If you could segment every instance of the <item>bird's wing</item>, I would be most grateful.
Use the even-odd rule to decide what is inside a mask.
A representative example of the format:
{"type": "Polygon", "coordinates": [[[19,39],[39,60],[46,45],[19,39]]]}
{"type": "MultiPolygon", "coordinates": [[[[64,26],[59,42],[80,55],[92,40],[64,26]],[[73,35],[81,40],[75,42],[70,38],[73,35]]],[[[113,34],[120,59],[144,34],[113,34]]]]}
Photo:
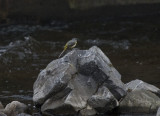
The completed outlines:
{"type": "Polygon", "coordinates": [[[74,42],[76,43],[72,46],[70,47],[73,48],[76,46],[77,42],[74,42]]]}

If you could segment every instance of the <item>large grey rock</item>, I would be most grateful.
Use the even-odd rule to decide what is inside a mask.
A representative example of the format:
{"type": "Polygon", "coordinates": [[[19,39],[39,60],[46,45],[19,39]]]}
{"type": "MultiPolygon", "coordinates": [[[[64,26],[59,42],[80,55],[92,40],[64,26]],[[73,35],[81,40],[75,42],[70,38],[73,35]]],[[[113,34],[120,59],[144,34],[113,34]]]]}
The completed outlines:
{"type": "Polygon", "coordinates": [[[113,109],[118,106],[119,106],[119,103],[109,90],[104,86],[101,88],[99,88],[95,95],[94,95],[90,98],[88,100],[88,104],[97,110],[98,112],[103,113],[104,113],[113,109]]]}
{"type": "Polygon", "coordinates": [[[160,89],[152,85],[142,81],[143,80],[139,80],[138,79],[134,80],[126,84],[125,85],[126,91],[132,91],[139,90],[143,90],[141,89],[147,90],[156,94],[159,96],[160,96],[160,89]]]}
{"type": "Polygon", "coordinates": [[[145,90],[134,90],[136,91],[129,92],[125,98],[120,102],[120,112],[123,113],[127,113],[131,114],[129,113],[144,114],[152,114],[157,112],[158,107],[160,107],[160,98],[153,93],[149,91],[145,90]]]}
{"type": "Polygon", "coordinates": [[[19,114],[20,113],[22,113],[26,111],[27,109],[27,105],[24,104],[17,101],[14,101],[6,105],[5,109],[3,110],[3,114],[4,113],[8,116],[15,116],[19,114]]]}
{"type": "MultiPolygon", "coordinates": [[[[107,92],[110,92],[110,96],[112,94],[115,99],[119,99],[126,95],[126,91],[125,90],[124,85],[121,80],[121,76],[118,72],[113,66],[110,61],[99,48],[94,46],[88,50],[79,50],[75,49],[70,52],[67,54],[62,58],[53,61],[42,71],[41,72],[38,77],[34,84],[34,88],[33,86],[34,92],[33,101],[37,104],[38,104],[42,105],[41,110],[43,113],[62,114],[74,114],[79,111],[86,108],[88,105],[87,101],[96,93],[100,96],[97,92],[98,89],[99,91],[99,87],[109,88],[107,92]]],[[[107,98],[104,94],[103,98],[106,103],[111,101],[107,100],[107,98]]]]}
{"type": "Polygon", "coordinates": [[[160,106],[157,111],[157,112],[156,116],[160,116],[160,106]]]}

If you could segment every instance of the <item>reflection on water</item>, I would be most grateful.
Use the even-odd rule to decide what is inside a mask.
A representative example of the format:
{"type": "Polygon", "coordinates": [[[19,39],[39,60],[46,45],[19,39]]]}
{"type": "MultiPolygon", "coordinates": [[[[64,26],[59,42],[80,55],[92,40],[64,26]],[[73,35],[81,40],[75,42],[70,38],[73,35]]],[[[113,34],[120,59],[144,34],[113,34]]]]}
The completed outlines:
{"type": "Polygon", "coordinates": [[[160,25],[159,18],[150,18],[150,20],[145,17],[140,17],[132,19],[134,17],[125,19],[116,20],[118,19],[106,21],[102,20],[98,21],[86,21],[60,24],[57,27],[56,23],[46,26],[34,25],[36,26],[22,25],[14,25],[0,28],[0,40],[1,38],[0,47],[0,98],[5,105],[11,101],[16,100],[24,102],[28,104],[32,104],[32,90],[33,84],[37,77],[40,71],[45,68],[48,63],[57,58],[60,53],[63,49],[63,45],[70,39],[74,37],[79,38],[77,47],[80,49],[87,49],[94,45],[96,45],[102,49],[105,54],[109,57],[115,67],[120,73],[122,75],[122,79],[124,83],[132,80],[137,78],[152,84],[160,88],[160,49],[160,39],[159,41],[160,33],[160,25]],[[30,35],[35,39],[24,39],[24,37],[30,35]]]}

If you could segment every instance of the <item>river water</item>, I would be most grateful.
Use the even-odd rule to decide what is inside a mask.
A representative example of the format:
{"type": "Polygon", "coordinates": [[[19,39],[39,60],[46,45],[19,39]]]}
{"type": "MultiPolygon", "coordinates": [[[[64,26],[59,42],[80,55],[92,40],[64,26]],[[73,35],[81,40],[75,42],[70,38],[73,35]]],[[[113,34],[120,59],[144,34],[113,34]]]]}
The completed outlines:
{"type": "Polygon", "coordinates": [[[5,105],[11,101],[16,100],[23,102],[32,106],[33,84],[37,77],[40,71],[45,68],[48,63],[57,58],[60,53],[63,49],[64,44],[69,40],[73,38],[78,38],[78,43],[77,48],[82,49],[87,49],[95,45],[101,48],[104,53],[109,57],[114,66],[119,72],[122,76],[122,81],[125,83],[135,79],[139,79],[154,85],[160,88],[160,20],[160,15],[148,15],[144,16],[139,16],[121,17],[117,18],[115,17],[111,17],[104,19],[92,20],[86,21],[64,22],[53,21],[49,24],[45,25],[18,25],[20,24],[1,26],[0,29],[0,101],[5,105]],[[30,41],[28,38],[29,34],[34,40],[30,41]]]}

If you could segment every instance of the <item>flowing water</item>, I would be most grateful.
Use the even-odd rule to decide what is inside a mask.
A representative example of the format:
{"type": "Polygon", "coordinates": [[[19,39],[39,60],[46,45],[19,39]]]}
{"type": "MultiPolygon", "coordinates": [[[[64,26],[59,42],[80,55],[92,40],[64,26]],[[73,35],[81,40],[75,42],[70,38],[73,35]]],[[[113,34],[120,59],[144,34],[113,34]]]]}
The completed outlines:
{"type": "Polygon", "coordinates": [[[77,48],[82,49],[87,49],[95,45],[101,48],[104,53],[109,57],[114,66],[119,72],[122,76],[122,81],[125,83],[135,79],[140,79],[144,81],[154,85],[160,88],[160,21],[160,15],[151,15],[146,16],[137,16],[116,18],[110,17],[107,19],[101,19],[89,21],[78,21],[66,23],[67,22],[58,22],[54,21],[48,25],[15,25],[1,26],[0,29],[0,101],[5,105],[11,101],[16,100],[23,102],[32,106],[33,84],[37,77],[40,71],[45,68],[48,63],[57,58],[60,53],[63,49],[64,44],[69,40],[73,38],[78,38],[78,43],[77,48]],[[36,40],[29,40],[28,37],[30,35],[36,40]]]}

